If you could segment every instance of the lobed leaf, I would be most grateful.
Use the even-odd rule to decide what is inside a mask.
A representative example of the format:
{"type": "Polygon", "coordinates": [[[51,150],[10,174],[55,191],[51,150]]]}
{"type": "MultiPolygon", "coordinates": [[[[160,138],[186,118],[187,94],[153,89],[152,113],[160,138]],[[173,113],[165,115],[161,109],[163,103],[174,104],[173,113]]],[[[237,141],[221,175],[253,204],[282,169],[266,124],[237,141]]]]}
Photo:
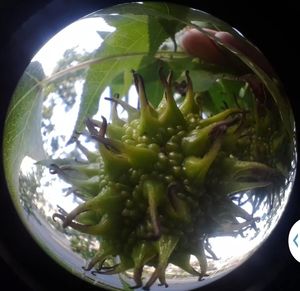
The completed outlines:
{"type": "Polygon", "coordinates": [[[158,22],[153,22],[148,16],[138,15],[110,15],[105,18],[109,24],[117,27],[117,29],[105,38],[105,42],[96,52],[94,57],[100,61],[92,64],[88,70],[86,80],[83,91],[79,113],[75,128],[78,132],[84,128],[84,120],[87,116],[91,116],[97,112],[98,108],[98,104],[101,94],[107,86],[113,82],[113,87],[118,83],[124,86],[122,94],[126,94],[129,88],[128,77],[130,70],[139,68],[147,65],[154,61],[154,55],[160,45],[168,36],[158,22]]]}
{"type": "Polygon", "coordinates": [[[6,171],[6,177],[9,189],[12,195],[17,197],[19,189],[19,172],[22,161],[25,156],[29,156],[34,159],[37,160],[43,159],[45,155],[44,153],[41,132],[41,117],[43,97],[42,88],[40,81],[44,79],[44,73],[41,64],[38,62],[31,62],[19,82],[16,90],[13,95],[10,107],[7,114],[4,132],[3,149],[4,166],[6,171]]]}

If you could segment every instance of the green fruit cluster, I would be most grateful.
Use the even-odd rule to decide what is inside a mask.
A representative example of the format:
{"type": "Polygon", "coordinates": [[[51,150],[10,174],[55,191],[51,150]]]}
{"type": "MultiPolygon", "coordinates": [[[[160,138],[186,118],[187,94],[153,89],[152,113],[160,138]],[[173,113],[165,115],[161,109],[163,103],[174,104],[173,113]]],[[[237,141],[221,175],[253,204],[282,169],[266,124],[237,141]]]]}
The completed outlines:
{"type": "Polygon", "coordinates": [[[167,286],[165,270],[170,262],[201,280],[207,271],[207,253],[216,258],[207,240],[210,236],[243,234],[246,229],[255,228],[257,219],[248,213],[230,198],[232,194],[259,189],[258,193],[271,192],[276,182],[284,178],[272,163],[264,163],[255,158],[260,151],[265,151],[271,155],[269,148],[275,148],[276,140],[258,141],[254,114],[247,109],[239,107],[225,109],[220,113],[207,117],[202,114],[201,95],[195,93],[188,72],[185,72],[187,87],[184,99],[179,106],[174,98],[172,72],[166,78],[161,69],[159,74],[164,90],[164,97],[157,109],[147,101],[143,79],[138,73],[133,72],[134,81],[139,97],[139,109],[135,109],[116,97],[107,99],[114,103],[112,121],[109,125],[104,117],[101,122],[87,119],[86,124],[90,136],[99,143],[99,152],[90,152],[77,141],[77,147],[87,156],[87,163],[78,162],[68,163],[62,160],[51,163],[50,171],[70,183],[84,201],[70,213],[60,212],[54,214],[53,219],[61,219],[64,227],[70,227],[81,232],[98,236],[101,248],[85,269],[104,274],[115,274],[133,270],[134,288],[142,287],[147,291],[158,279],[162,285],[167,286]],[[128,112],[128,120],[124,121],[117,116],[116,105],[120,105],[128,112]],[[144,283],[142,277],[144,266],[152,266],[156,269],[144,283]],[[190,264],[190,255],[195,255],[199,262],[199,270],[194,269],[190,264]],[[117,264],[110,264],[112,257],[117,264]]]}

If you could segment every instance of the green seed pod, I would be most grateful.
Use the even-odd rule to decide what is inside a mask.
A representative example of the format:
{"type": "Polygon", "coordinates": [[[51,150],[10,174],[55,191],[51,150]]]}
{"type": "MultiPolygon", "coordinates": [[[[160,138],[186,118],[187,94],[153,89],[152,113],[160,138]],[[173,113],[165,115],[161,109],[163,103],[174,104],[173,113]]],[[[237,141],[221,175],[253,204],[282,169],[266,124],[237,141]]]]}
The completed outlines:
{"type": "Polygon", "coordinates": [[[267,110],[263,115],[259,115],[257,109],[249,113],[247,108],[229,108],[207,118],[202,114],[204,109],[201,98],[208,97],[194,91],[192,82],[188,72],[186,72],[187,86],[185,98],[179,107],[175,101],[173,93],[172,71],[166,79],[161,69],[159,73],[164,90],[163,100],[158,108],[154,108],[147,99],[143,77],[133,71],[134,80],[139,98],[140,109],[134,109],[116,96],[108,99],[114,104],[110,124],[103,117],[101,122],[87,119],[86,124],[92,138],[99,142],[99,150],[95,153],[89,151],[78,142],[77,146],[89,160],[83,164],[73,161],[59,160],[41,161],[40,164],[48,166],[51,171],[80,191],[85,201],[69,213],[60,212],[53,215],[54,219],[61,218],[63,227],[70,227],[84,233],[94,235],[101,240],[99,251],[86,268],[102,274],[118,274],[133,268],[134,288],[143,287],[146,291],[158,280],[167,287],[165,272],[169,263],[173,263],[187,272],[202,279],[207,270],[207,253],[216,260],[216,257],[204,239],[210,236],[243,234],[244,230],[250,227],[255,228],[255,218],[230,199],[232,194],[250,190],[260,194],[261,202],[267,195],[267,190],[277,185],[285,177],[276,168],[280,161],[271,159],[272,152],[282,153],[282,147],[286,136],[275,131],[270,140],[263,136],[268,128],[272,128],[267,110]],[[121,106],[128,112],[128,120],[124,121],[119,118],[116,109],[117,104],[121,106]],[[155,269],[146,282],[142,282],[144,266],[151,266],[155,269]],[[189,261],[192,254],[197,258],[200,271],[194,270],[189,261]],[[119,264],[111,265],[108,258],[119,260],[119,264]],[[240,224],[238,218],[243,218],[240,224]]]}

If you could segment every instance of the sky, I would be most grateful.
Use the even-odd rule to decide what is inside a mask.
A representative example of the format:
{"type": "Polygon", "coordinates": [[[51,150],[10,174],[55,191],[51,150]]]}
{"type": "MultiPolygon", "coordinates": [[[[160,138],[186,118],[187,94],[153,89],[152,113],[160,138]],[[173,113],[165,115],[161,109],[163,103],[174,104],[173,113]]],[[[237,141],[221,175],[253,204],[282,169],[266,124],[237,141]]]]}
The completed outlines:
{"type": "Polygon", "coordinates": [[[45,44],[38,52],[34,57],[32,61],[39,61],[42,65],[44,69],[45,74],[49,76],[55,67],[58,60],[62,58],[63,55],[66,50],[74,47],[78,47],[78,50],[84,50],[88,52],[91,52],[100,46],[102,40],[96,31],[112,31],[115,29],[108,25],[102,18],[98,17],[93,18],[84,18],[77,21],[71,24],[62,30],[58,33],[45,44]]]}

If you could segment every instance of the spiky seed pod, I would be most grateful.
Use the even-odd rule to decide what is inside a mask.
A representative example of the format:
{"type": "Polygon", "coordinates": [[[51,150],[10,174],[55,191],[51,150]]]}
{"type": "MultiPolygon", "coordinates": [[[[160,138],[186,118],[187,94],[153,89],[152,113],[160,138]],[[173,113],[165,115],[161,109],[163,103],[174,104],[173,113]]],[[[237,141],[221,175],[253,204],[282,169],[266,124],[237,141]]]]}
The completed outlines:
{"type": "MultiPolygon", "coordinates": [[[[139,96],[140,110],[133,108],[116,96],[106,99],[113,102],[112,123],[108,123],[103,116],[101,122],[90,119],[86,119],[86,125],[91,137],[99,142],[99,150],[96,154],[90,152],[77,142],[79,148],[86,156],[89,163],[64,165],[64,161],[53,161],[50,166],[50,171],[71,184],[83,195],[84,202],[69,213],[60,212],[53,215],[53,219],[61,219],[64,227],[71,227],[81,232],[101,236],[101,243],[99,251],[86,268],[102,274],[114,274],[132,270],[136,288],[141,287],[148,291],[157,279],[167,287],[165,272],[169,263],[175,264],[193,276],[198,276],[200,280],[206,275],[207,261],[205,250],[212,258],[217,259],[206,238],[220,234],[232,235],[243,234],[244,230],[250,227],[256,228],[254,218],[229,198],[230,194],[248,190],[267,187],[274,184],[274,179],[280,176],[271,166],[255,161],[238,160],[230,146],[252,128],[251,118],[247,118],[247,111],[241,108],[230,108],[208,118],[202,118],[201,95],[194,93],[191,79],[188,72],[185,73],[187,86],[185,99],[179,107],[175,102],[172,89],[172,71],[167,78],[160,69],[159,76],[165,91],[161,105],[156,109],[148,102],[143,77],[133,71],[134,82],[139,96]],[[142,279],[143,269],[146,265],[155,267],[155,270],[145,284],[142,279]],[[118,117],[116,107],[119,103],[128,113],[128,119],[126,123],[118,117]],[[119,257],[120,264],[103,267],[104,263],[110,257],[119,257]],[[195,270],[190,264],[190,255],[195,255],[199,262],[199,270],[195,270]],[[243,218],[245,222],[239,223],[237,217],[243,218]]],[[[248,144],[243,148],[251,148],[248,144]]]]}

